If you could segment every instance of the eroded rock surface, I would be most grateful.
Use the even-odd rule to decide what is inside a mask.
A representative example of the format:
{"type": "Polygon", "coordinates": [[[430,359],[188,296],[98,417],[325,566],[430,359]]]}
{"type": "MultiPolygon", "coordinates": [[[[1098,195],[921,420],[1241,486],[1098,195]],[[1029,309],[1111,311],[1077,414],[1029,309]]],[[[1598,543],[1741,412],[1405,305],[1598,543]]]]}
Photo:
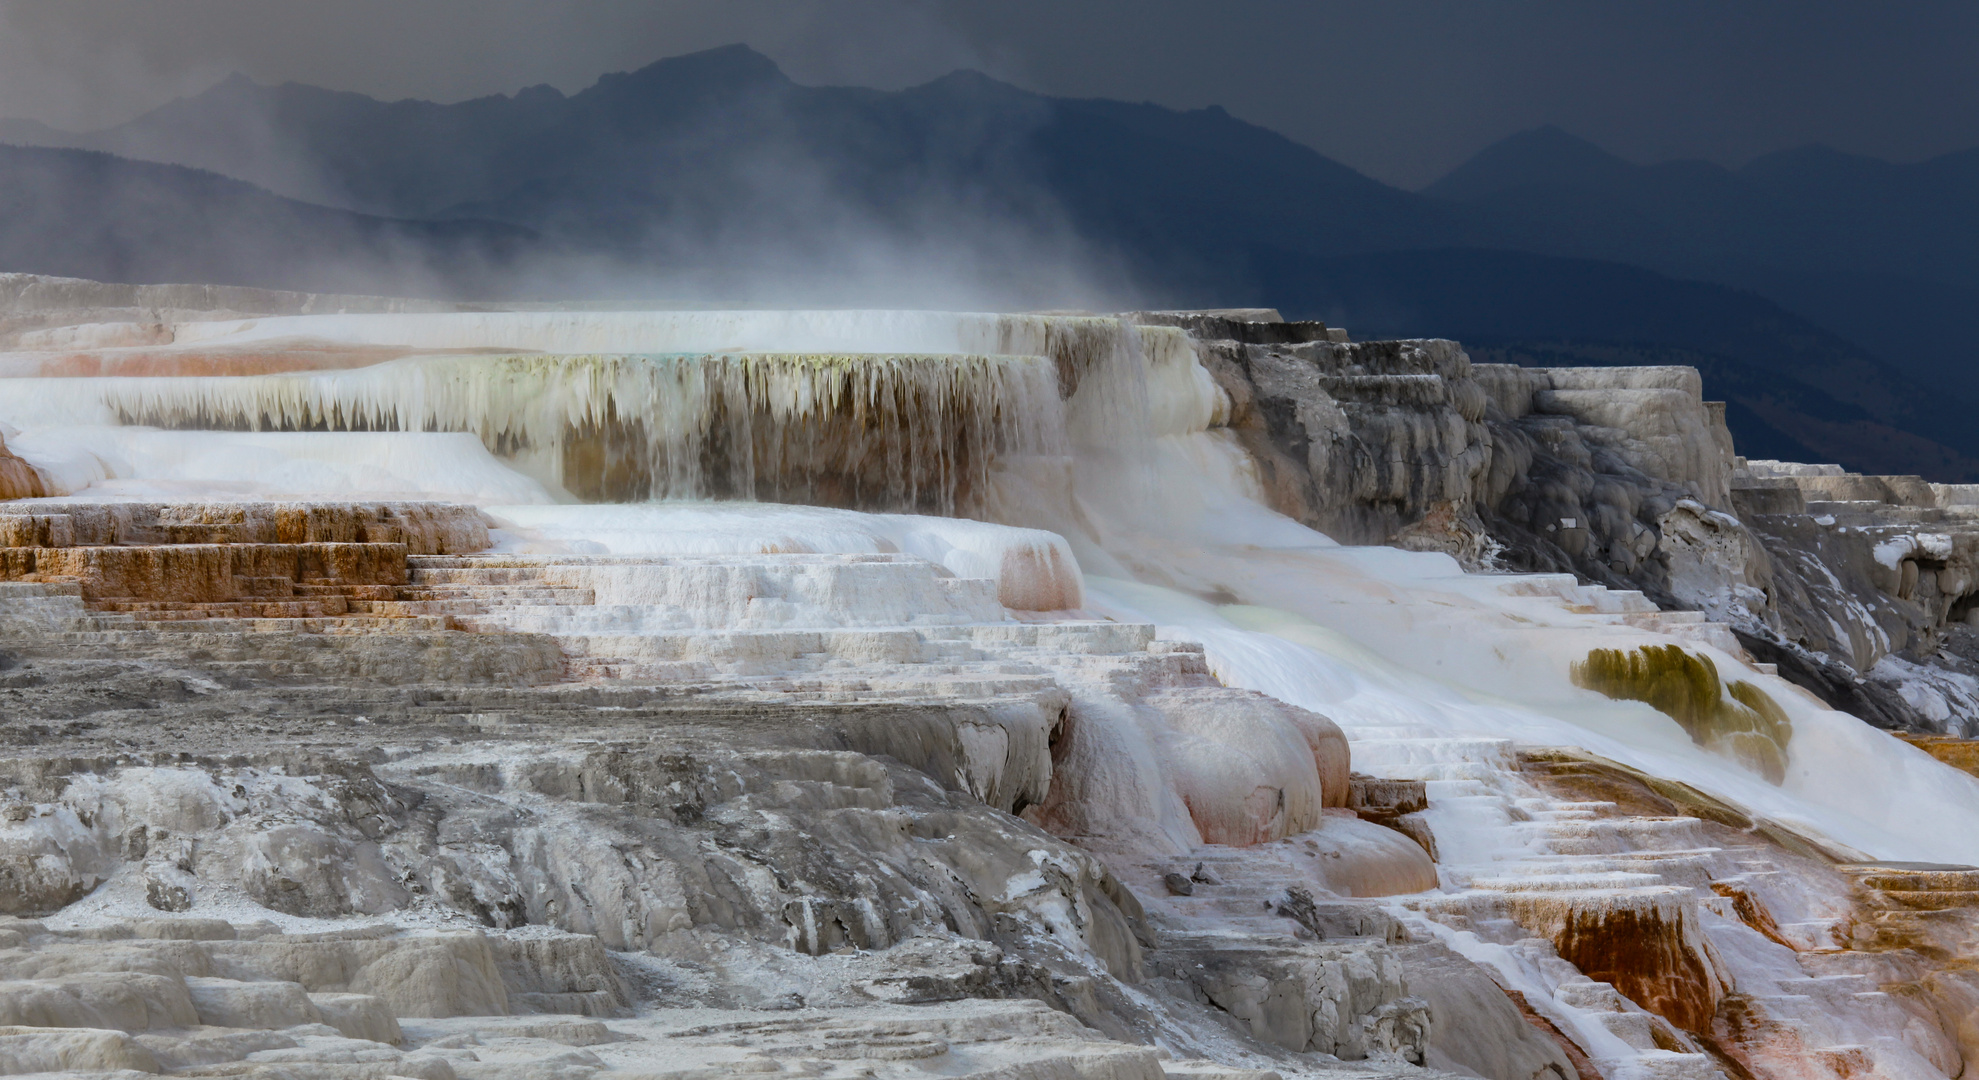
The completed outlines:
{"type": "Polygon", "coordinates": [[[759,595],[782,573],[850,589],[840,616],[874,619],[905,595],[953,616],[908,627],[700,629],[740,561],[407,555],[449,533],[447,511],[401,507],[289,509],[241,503],[203,509],[125,505],[85,518],[97,558],[78,562],[44,522],[4,591],[0,862],[19,960],[3,987],[20,984],[21,1059],[271,1076],[299,1067],[397,1075],[649,1075],[656,1065],[840,1075],[1032,1069],[1011,1075],[1159,1077],[1164,1067],[1147,1044],[1167,1046],[1179,1075],[1220,1076],[1203,1058],[1296,1074],[1315,1057],[1420,1063],[1430,1021],[1394,966],[1391,935],[1316,947],[1292,939],[1300,918],[1270,910],[1248,945],[1220,940],[1215,978],[1169,979],[1210,945],[1184,932],[1165,942],[1136,895],[1095,851],[1129,849],[1143,833],[1085,802],[1069,771],[1107,783],[1106,726],[1148,709],[1218,762],[1250,761],[1273,793],[1257,806],[1197,804],[1195,828],[1237,830],[1236,842],[1330,835],[1359,870],[1330,870],[1346,896],[1433,887],[1435,871],[1417,842],[1348,812],[1348,746],[1330,720],[1208,679],[1198,648],[1113,623],[1009,622],[989,582],[943,582],[916,560],[761,556],[747,563],[759,595]],[[306,561],[323,544],[357,546],[364,583],[353,586],[306,561]],[[686,1009],[717,1053],[641,1025],[686,1009]],[[342,590],[371,589],[340,612],[290,609],[342,590]],[[166,584],[115,567],[178,564],[199,568],[166,584]],[[247,575],[261,596],[240,597],[242,549],[282,571],[247,575]],[[1032,822],[1087,829],[1089,851],[1032,822]],[[559,1046],[551,1029],[583,1033],[582,1055],[559,1046]],[[310,598],[267,597],[273,579],[310,598]],[[976,1018],[935,1023],[948,1007],[976,1018]]]}
{"type": "Polygon", "coordinates": [[[1837,466],[1747,461],[1737,456],[1719,403],[1705,401],[1698,372],[1687,368],[1527,368],[1471,362],[1457,343],[1445,341],[1339,343],[1317,324],[1279,323],[1273,333],[1219,320],[1196,320],[1203,362],[1232,401],[1229,426],[1256,462],[1263,492],[1276,508],[1341,540],[1447,552],[1469,566],[1566,572],[1615,590],[1638,590],[1673,618],[1690,611],[1723,628],[1695,631],[1741,648],[1832,705],[1884,728],[1968,736],[1979,730],[1979,637],[1968,623],[1979,592],[1979,497],[1965,486],[1846,473],[1837,466]]]}

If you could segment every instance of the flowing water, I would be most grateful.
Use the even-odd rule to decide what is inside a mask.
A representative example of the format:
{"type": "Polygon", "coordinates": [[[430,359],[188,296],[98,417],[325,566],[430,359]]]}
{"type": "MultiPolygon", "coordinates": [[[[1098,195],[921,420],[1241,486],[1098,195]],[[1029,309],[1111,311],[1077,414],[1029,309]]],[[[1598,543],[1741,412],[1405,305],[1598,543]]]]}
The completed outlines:
{"type": "Polygon", "coordinates": [[[1014,608],[1069,608],[1157,624],[1163,636],[1200,641],[1221,679],[1330,716],[1355,740],[1356,762],[1379,763],[1407,740],[1513,739],[1523,744],[1572,745],[1697,788],[1876,858],[1979,863],[1979,784],[1705,644],[1683,644],[1725,682],[1701,693],[1763,696],[1769,742],[1701,737],[1649,703],[1653,694],[1604,694],[1574,675],[1593,649],[1665,648],[1671,639],[1575,609],[1571,585],[1464,573],[1444,555],[1341,546],[1262,505],[1252,464],[1221,424],[1229,408],[1180,330],[1137,328],[1110,318],[892,312],[698,312],[317,316],[179,325],[163,350],[202,372],[217,349],[347,351],[348,368],[267,374],[7,379],[0,406],[10,445],[69,493],[95,498],[426,495],[479,502],[510,526],[505,544],[620,553],[908,551],[965,576],[999,576],[1014,608]]]}

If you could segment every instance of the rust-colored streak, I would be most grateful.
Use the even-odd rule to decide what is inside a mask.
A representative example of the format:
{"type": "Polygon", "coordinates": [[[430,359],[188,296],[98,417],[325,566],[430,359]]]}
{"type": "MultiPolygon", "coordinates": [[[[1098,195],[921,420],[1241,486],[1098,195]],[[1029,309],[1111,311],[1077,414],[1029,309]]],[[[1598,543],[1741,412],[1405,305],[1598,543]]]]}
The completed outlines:
{"type": "Polygon", "coordinates": [[[1519,1011],[1526,1022],[1546,1035],[1554,1041],[1569,1060],[1581,1080],[1607,1080],[1593,1060],[1588,1057],[1583,1049],[1571,1039],[1548,1018],[1534,1009],[1522,992],[1500,986],[1519,1011]]]}
{"type": "Polygon", "coordinates": [[[1754,1080],[1756,1071],[1750,1048],[1757,1044],[1779,1049],[1798,1046],[1798,1037],[1762,1015],[1748,995],[1731,993],[1722,1000],[1712,1029],[1708,1032],[1695,1032],[1700,1046],[1713,1057],[1731,1080],[1754,1080]]]}
{"type": "MultiPolygon", "coordinates": [[[[908,387],[886,387],[875,403],[781,419],[768,408],[716,399],[703,438],[677,446],[656,438],[644,419],[619,413],[615,401],[607,404],[601,421],[567,425],[561,440],[562,483],[581,501],[632,502],[686,495],[894,512],[968,516],[978,513],[986,494],[976,482],[987,474],[993,446],[985,431],[958,419],[959,406],[908,387]]],[[[1050,603],[1050,598],[1036,597],[1024,603],[1050,603]]]]}
{"type": "Polygon", "coordinates": [[[1758,897],[1734,883],[1725,881],[1713,881],[1710,886],[1715,894],[1732,899],[1734,909],[1741,921],[1751,928],[1778,944],[1797,951],[1797,947],[1781,935],[1777,922],[1770,911],[1758,897]]]}
{"type": "Polygon", "coordinates": [[[355,585],[396,585],[405,583],[406,546],[402,544],[309,544],[287,545],[246,544],[226,545],[191,544],[130,547],[0,548],[0,580],[79,582],[85,599],[137,598],[161,602],[196,603],[232,600],[238,597],[236,578],[330,581],[355,585]]]}
{"type": "Polygon", "coordinates": [[[1572,912],[1554,942],[1559,954],[1591,978],[1613,984],[1623,995],[1681,1028],[1693,1031],[1708,1030],[1717,1006],[1716,984],[1698,957],[1685,946],[1681,926],[1665,920],[1658,911],[1621,910],[1572,912]]]}
{"type": "Polygon", "coordinates": [[[43,497],[48,494],[40,475],[32,466],[6,449],[4,443],[0,443],[0,501],[43,497]]]}

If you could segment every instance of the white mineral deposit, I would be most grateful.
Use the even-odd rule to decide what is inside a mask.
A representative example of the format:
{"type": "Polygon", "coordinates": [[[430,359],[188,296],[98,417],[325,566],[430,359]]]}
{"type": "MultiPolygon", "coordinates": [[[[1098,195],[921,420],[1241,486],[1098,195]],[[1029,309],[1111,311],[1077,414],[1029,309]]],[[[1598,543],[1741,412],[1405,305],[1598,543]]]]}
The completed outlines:
{"type": "MultiPolygon", "coordinates": [[[[1750,625],[1820,611],[1871,667],[1892,651],[1868,588],[1943,590],[1943,620],[1978,581],[1979,528],[1872,529],[1845,574],[1792,594],[1733,502],[1850,477],[1738,459],[1688,369],[1485,369],[1448,341],[1363,344],[1267,313],[1046,315],[872,311],[427,311],[244,318],[175,304],[154,320],[99,310],[79,283],[4,341],[0,371],[0,695],[6,733],[0,859],[0,1072],[268,1077],[843,1077],[1116,1078],[1459,1074],[1496,1080],[1959,1076],[1979,1055],[1979,779],[1826,704],[1748,651],[1750,625]],[[1523,483],[1515,423],[1532,412],[1626,460],[1642,484],[1627,514],[1550,522],[1558,544],[1612,544],[1617,566],[1658,566],[1666,603],[1564,574],[1504,572],[1477,515],[1523,483]]],[[[1979,691],[1894,657],[1878,668],[1914,705],[1979,691]]]]}

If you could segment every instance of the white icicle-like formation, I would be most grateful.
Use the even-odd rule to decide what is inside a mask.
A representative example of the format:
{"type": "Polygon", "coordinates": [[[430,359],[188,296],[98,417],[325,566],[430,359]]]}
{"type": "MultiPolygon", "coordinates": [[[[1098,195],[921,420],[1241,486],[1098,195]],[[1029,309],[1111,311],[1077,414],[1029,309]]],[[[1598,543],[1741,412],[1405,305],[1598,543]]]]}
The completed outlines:
{"type": "Polygon", "coordinates": [[[1044,356],[1074,368],[1089,367],[1122,344],[1121,321],[1109,317],[908,311],[817,310],[813,311],[540,312],[386,315],[328,315],[179,323],[173,327],[172,340],[177,346],[264,345],[273,342],[326,342],[348,347],[385,346],[432,350],[471,348],[570,354],[593,353],[714,352],[910,353],[1044,356]]]}
{"type": "Polygon", "coordinates": [[[951,513],[980,501],[997,455],[1051,456],[1064,454],[1056,374],[1038,357],[923,355],[722,354],[718,355],[544,355],[415,357],[348,371],[260,376],[13,380],[15,406],[0,409],[22,426],[120,424],[182,430],[318,432],[467,432],[525,472],[583,499],[734,497],[951,513]]]}
{"type": "MultiPolygon", "coordinates": [[[[305,316],[149,326],[98,325],[87,338],[38,332],[0,359],[0,373],[143,372],[118,376],[10,379],[0,415],[25,428],[111,424],[212,431],[442,431],[475,433],[493,453],[552,489],[584,501],[724,497],[1064,522],[1072,441],[1089,457],[1104,458],[1155,437],[1201,431],[1227,408],[1180,329],[1133,326],[1114,318],[870,311],[443,314],[305,316]],[[108,342],[84,357],[61,347],[108,342]],[[1039,503],[1039,484],[1060,494],[1039,503]],[[422,349],[451,351],[445,355],[404,355],[422,349]]],[[[1117,472],[1146,497],[1146,469],[1117,472]]]]}
{"type": "MultiPolygon", "coordinates": [[[[136,495],[208,484],[221,489],[229,453],[277,451],[276,433],[314,437],[279,450],[311,466],[241,462],[239,483],[256,491],[347,493],[365,468],[393,487],[406,482],[387,445],[418,433],[465,433],[562,500],[619,501],[722,498],[979,517],[1060,534],[1085,572],[1248,610],[1241,630],[1217,611],[1104,589],[1127,614],[1151,617],[1206,642],[1224,678],[1351,721],[1355,707],[1307,684],[1344,662],[1315,642],[1355,641],[1411,671],[1396,701],[1435,702],[1430,723],[1589,744],[1643,769],[1717,777],[1720,792],[1865,850],[1921,857],[1953,841],[1915,831],[1924,810],[1970,782],[1885,739],[1861,746],[1853,726],[1766,675],[1738,676],[1779,702],[1794,733],[1782,774],[1764,778],[1704,749],[1667,717],[1640,702],[1611,700],[1575,684],[1571,672],[1596,648],[1659,646],[1667,640],[1460,573],[1448,558],[1383,549],[1347,549],[1261,506],[1254,465],[1222,426],[1230,407],[1182,331],[1099,317],[817,311],[437,314],[292,317],[173,325],[168,349],[305,342],[322,349],[545,350],[416,356],[344,370],[272,375],[8,380],[0,418],[26,430],[15,445],[70,488],[136,495]],[[1869,802],[1816,796],[1845,773],[1864,768],[1886,772],[1893,786],[1869,802]],[[90,435],[80,425],[133,425],[180,430],[90,435]],[[1505,705],[1457,705],[1465,695],[1484,695],[1505,705]]],[[[566,544],[593,528],[612,534],[606,550],[694,549],[679,525],[543,510],[526,526],[566,544]]],[[[430,494],[478,493],[483,504],[536,502],[525,479],[507,485],[477,473],[471,484],[427,482],[430,494]]],[[[777,535],[824,524],[768,513],[759,522],[777,535]]],[[[450,449],[434,463],[457,474],[469,465],[450,449]]],[[[899,530],[876,520],[861,536],[893,537],[899,530]]],[[[1722,672],[1742,667],[1722,651],[1708,657],[1722,672]]],[[[1039,595],[1081,595],[1052,584],[1039,595]]]]}

